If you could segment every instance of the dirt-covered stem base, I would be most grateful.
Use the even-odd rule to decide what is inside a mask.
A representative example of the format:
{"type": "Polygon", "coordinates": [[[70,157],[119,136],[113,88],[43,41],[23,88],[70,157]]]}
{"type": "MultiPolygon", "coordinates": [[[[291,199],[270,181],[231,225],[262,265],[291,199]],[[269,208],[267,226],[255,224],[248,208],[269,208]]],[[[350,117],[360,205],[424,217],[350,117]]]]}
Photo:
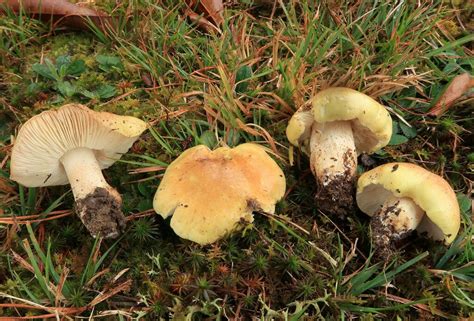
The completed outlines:
{"type": "Polygon", "coordinates": [[[318,191],[316,197],[317,207],[329,214],[336,214],[342,217],[353,208],[354,201],[353,197],[354,191],[354,183],[357,164],[357,155],[351,125],[349,121],[337,121],[321,124],[314,122],[312,129],[310,141],[310,147],[311,155],[310,157],[311,169],[316,178],[318,186],[318,191]]]}
{"type": "Polygon", "coordinates": [[[424,211],[409,198],[400,198],[393,196],[386,200],[380,209],[372,218],[371,222],[372,238],[376,252],[379,257],[388,257],[391,255],[394,243],[404,238],[410,233],[417,228],[423,217],[424,211]]]}
{"type": "Polygon", "coordinates": [[[100,236],[106,238],[115,238],[121,234],[124,230],[126,225],[126,221],[121,209],[121,199],[116,197],[115,193],[114,193],[107,189],[99,187],[82,199],[77,200],[75,204],[75,210],[83,223],[94,238],[95,237],[100,236]]]}

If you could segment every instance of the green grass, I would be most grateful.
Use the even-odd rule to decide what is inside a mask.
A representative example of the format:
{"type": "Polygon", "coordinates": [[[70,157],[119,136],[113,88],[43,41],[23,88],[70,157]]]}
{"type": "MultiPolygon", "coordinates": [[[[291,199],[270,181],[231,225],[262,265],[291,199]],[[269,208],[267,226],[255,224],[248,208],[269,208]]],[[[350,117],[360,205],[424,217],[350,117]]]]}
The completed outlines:
{"type": "MultiPolygon", "coordinates": [[[[459,103],[440,118],[431,118],[424,115],[452,78],[463,72],[473,73],[472,31],[462,29],[451,8],[435,3],[397,2],[392,3],[364,1],[356,5],[335,2],[283,1],[284,7],[256,7],[246,2],[227,6],[221,33],[205,34],[182,15],[183,6],[173,1],[135,0],[124,6],[107,0],[97,1],[103,9],[116,15],[120,27],[106,35],[97,29],[91,32],[50,31],[49,26],[13,13],[0,17],[0,210],[0,218],[10,223],[0,223],[0,317],[56,314],[83,317],[111,315],[115,319],[134,317],[152,320],[173,315],[176,320],[224,320],[228,317],[286,320],[345,319],[356,317],[371,319],[469,318],[473,316],[474,253],[469,180],[473,170],[472,100],[459,103]],[[388,106],[395,124],[390,145],[370,157],[376,165],[392,161],[410,161],[446,177],[456,191],[462,213],[462,231],[450,247],[412,235],[387,263],[373,258],[368,218],[356,211],[343,222],[319,210],[314,202],[315,186],[306,155],[294,149],[295,166],[289,166],[289,145],[285,136],[286,123],[296,109],[307,103],[316,92],[329,86],[346,86],[361,90],[388,106]],[[95,109],[141,117],[153,124],[126,156],[103,174],[122,194],[125,214],[130,217],[125,234],[116,241],[94,241],[76,217],[68,214],[74,202],[68,186],[34,189],[21,187],[8,179],[10,147],[18,126],[34,114],[70,102],[79,102],[95,109]],[[278,204],[276,215],[255,214],[255,222],[212,246],[201,247],[176,237],[166,221],[152,213],[152,199],[166,166],[185,149],[202,143],[212,148],[224,145],[235,146],[250,140],[266,146],[287,175],[288,196],[278,204]],[[28,214],[39,221],[23,224],[28,214]]],[[[360,164],[360,173],[370,168],[360,164]]]]}

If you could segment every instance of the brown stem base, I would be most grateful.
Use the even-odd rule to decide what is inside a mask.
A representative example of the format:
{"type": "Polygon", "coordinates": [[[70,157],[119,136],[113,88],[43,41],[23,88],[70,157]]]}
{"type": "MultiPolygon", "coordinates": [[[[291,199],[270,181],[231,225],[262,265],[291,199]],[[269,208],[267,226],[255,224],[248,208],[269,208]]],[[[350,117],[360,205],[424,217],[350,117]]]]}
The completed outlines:
{"type": "Polygon", "coordinates": [[[115,238],[122,233],[126,225],[126,221],[121,209],[121,200],[115,196],[108,190],[104,188],[98,187],[84,198],[76,201],[75,208],[77,214],[93,237],[115,238]]]}

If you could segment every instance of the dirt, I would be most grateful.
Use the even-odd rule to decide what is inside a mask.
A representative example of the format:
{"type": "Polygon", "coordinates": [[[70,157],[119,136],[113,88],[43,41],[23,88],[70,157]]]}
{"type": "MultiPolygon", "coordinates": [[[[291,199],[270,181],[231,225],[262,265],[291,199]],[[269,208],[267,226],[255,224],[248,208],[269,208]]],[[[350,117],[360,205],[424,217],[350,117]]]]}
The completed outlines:
{"type": "Polygon", "coordinates": [[[390,206],[385,209],[383,208],[374,215],[371,220],[372,241],[373,241],[375,249],[375,255],[381,259],[388,260],[393,255],[396,243],[409,235],[413,231],[407,228],[397,232],[391,223],[390,216],[398,216],[401,210],[396,206],[390,206]]]}
{"type": "Polygon", "coordinates": [[[345,215],[353,211],[354,207],[354,194],[355,190],[354,179],[345,175],[340,175],[340,176],[333,178],[325,184],[319,184],[317,193],[315,197],[318,208],[325,213],[332,215],[336,215],[339,219],[344,219],[345,215]]]}
{"type": "Polygon", "coordinates": [[[261,210],[261,207],[258,201],[254,199],[249,198],[248,200],[247,198],[247,209],[253,212],[261,210]]]}
{"type": "Polygon", "coordinates": [[[77,213],[88,230],[94,237],[115,238],[123,232],[126,225],[126,221],[121,209],[121,201],[112,195],[107,189],[98,187],[84,198],[76,202],[75,207],[76,213],[77,213]]]}
{"type": "Polygon", "coordinates": [[[324,172],[322,181],[318,181],[318,191],[315,197],[318,208],[324,212],[331,215],[336,215],[339,219],[344,220],[346,215],[354,211],[354,198],[356,186],[355,182],[356,176],[351,174],[351,169],[356,167],[356,159],[351,158],[351,154],[348,150],[343,156],[346,169],[344,173],[336,176],[331,176],[327,174],[327,171],[324,172]]]}
{"type": "Polygon", "coordinates": [[[377,164],[376,160],[370,156],[364,153],[360,155],[360,161],[362,165],[366,168],[366,170],[374,168],[377,164]]]}

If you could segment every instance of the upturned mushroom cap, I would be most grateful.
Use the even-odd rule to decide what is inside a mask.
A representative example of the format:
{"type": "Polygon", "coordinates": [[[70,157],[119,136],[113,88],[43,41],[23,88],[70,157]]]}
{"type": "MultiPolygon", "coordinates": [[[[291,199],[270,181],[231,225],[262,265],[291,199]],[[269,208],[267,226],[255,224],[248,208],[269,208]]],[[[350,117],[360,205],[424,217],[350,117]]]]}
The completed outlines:
{"type": "Polygon", "coordinates": [[[311,134],[311,125],[313,124],[314,120],[313,114],[309,108],[299,108],[291,118],[286,129],[286,134],[289,141],[292,145],[299,146],[307,140],[308,140],[311,134]]]}
{"type": "MultiPolygon", "coordinates": [[[[385,107],[380,104],[370,97],[353,89],[341,87],[333,87],[324,90],[315,95],[312,100],[312,107],[311,111],[314,121],[321,123],[336,121],[351,121],[355,145],[358,153],[366,152],[371,153],[387,145],[391,137],[392,131],[392,120],[385,107]]],[[[288,125],[286,133],[290,143],[297,146],[309,138],[310,129],[312,122],[308,110],[299,110],[293,116],[288,125]]]]}
{"type": "Polygon", "coordinates": [[[457,200],[454,192],[449,183],[441,177],[426,170],[419,166],[407,163],[388,163],[371,170],[361,175],[358,181],[356,200],[359,207],[362,211],[372,217],[381,207],[387,198],[392,195],[399,197],[405,197],[409,198],[419,206],[426,214],[417,229],[421,233],[425,232],[434,239],[439,240],[444,240],[447,245],[455,239],[460,227],[460,212],[457,200]]]}
{"type": "Polygon", "coordinates": [[[172,215],[171,226],[180,237],[202,244],[212,243],[233,230],[242,219],[248,222],[253,221],[252,211],[258,210],[273,213],[275,208],[275,203],[284,196],[286,184],[283,172],[275,162],[265,151],[261,146],[247,142],[232,149],[228,147],[222,147],[212,151],[204,145],[200,145],[187,150],[169,165],[154,198],[154,210],[164,218],[172,215]]]}
{"type": "Polygon", "coordinates": [[[94,151],[97,160],[102,169],[109,167],[125,153],[139,136],[147,127],[146,123],[134,117],[121,116],[106,112],[96,112],[80,104],[67,104],[56,110],[49,110],[33,117],[22,126],[15,140],[11,157],[11,179],[29,187],[61,185],[68,184],[68,179],[60,158],[68,151],[80,147],[85,147],[94,151]]]}

